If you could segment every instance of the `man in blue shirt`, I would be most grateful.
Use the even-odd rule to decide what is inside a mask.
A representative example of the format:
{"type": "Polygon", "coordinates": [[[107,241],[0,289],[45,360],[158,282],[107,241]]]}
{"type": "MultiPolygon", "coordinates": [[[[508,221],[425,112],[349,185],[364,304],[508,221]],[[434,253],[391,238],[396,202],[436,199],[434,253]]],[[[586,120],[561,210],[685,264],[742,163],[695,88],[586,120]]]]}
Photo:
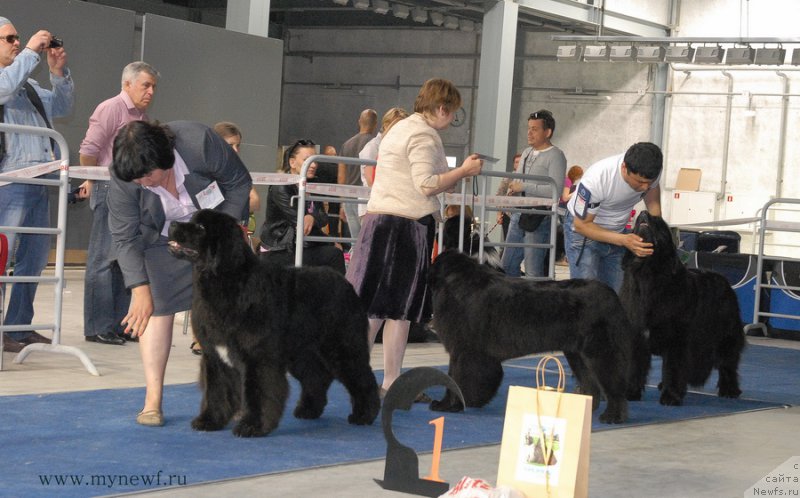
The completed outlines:
{"type": "MultiPolygon", "coordinates": [[[[0,103],[5,123],[48,128],[53,117],[67,116],[71,111],[73,103],[73,83],[66,65],[66,53],[63,47],[49,48],[54,36],[46,30],[37,31],[23,48],[17,31],[8,19],[0,16],[0,103]],[[52,90],[43,89],[29,76],[40,62],[42,53],[46,54],[52,90]],[[43,116],[37,107],[45,111],[43,116]]],[[[0,226],[50,227],[48,196],[46,186],[12,183],[0,187],[0,226]]],[[[0,161],[0,175],[37,164],[52,161],[56,155],[49,138],[27,134],[4,133],[2,139],[4,154],[0,161]]],[[[18,242],[15,256],[14,275],[19,276],[39,276],[46,266],[51,243],[49,235],[20,234],[8,233],[9,247],[13,255],[17,236],[18,242]]],[[[4,323],[8,325],[30,324],[33,318],[33,304],[37,283],[15,283],[12,288],[9,304],[4,323]]],[[[33,331],[5,333],[4,351],[17,352],[31,342],[50,342],[50,340],[33,331]]]]}

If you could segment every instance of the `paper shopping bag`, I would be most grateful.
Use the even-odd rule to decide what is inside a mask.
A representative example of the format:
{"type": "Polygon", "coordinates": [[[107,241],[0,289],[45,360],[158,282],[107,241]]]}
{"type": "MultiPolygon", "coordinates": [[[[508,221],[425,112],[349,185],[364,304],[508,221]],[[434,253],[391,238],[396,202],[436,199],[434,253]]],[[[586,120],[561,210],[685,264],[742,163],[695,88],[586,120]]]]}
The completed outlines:
{"type": "Polygon", "coordinates": [[[590,446],[592,397],[564,392],[565,380],[563,366],[555,356],[544,356],[537,366],[537,388],[510,386],[505,418],[497,481],[497,485],[508,485],[524,493],[529,498],[540,497],[559,498],[588,496],[588,481],[590,446]],[[557,387],[547,387],[544,377],[546,364],[553,361],[558,365],[559,379],[557,387]]]}

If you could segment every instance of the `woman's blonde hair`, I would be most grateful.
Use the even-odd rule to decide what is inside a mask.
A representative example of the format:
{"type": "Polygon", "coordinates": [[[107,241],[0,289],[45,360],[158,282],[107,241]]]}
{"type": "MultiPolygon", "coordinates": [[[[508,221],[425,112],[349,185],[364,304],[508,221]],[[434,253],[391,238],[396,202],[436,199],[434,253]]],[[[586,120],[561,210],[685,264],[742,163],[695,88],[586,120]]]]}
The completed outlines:
{"type": "Polygon", "coordinates": [[[395,124],[401,120],[409,116],[408,112],[402,108],[398,107],[395,107],[388,110],[383,116],[381,124],[381,131],[384,136],[391,128],[395,124]]]}
{"type": "Polygon", "coordinates": [[[461,97],[459,92],[453,83],[447,80],[439,78],[434,78],[425,82],[421,88],[414,104],[414,111],[427,116],[435,115],[440,106],[444,106],[446,111],[452,113],[458,110],[461,106],[461,97]]]}

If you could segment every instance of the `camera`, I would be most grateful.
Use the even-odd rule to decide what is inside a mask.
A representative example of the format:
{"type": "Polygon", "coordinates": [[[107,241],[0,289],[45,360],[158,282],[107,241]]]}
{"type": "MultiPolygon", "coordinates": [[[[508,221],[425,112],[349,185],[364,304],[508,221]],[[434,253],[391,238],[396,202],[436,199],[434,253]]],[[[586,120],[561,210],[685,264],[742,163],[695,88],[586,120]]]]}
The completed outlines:
{"type": "Polygon", "coordinates": [[[63,40],[59,38],[55,37],[52,37],[49,45],[48,48],[58,48],[63,47],[63,40]]]}

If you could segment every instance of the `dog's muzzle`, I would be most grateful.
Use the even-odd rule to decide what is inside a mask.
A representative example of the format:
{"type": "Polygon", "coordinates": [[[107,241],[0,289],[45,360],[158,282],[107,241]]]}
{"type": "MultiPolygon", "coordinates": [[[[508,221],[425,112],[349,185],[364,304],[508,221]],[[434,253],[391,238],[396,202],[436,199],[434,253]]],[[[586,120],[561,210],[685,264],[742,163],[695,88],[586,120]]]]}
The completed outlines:
{"type": "Polygon", "coordinates": [[[196,257],[198,255],[198,251],[194,249],[188,248],[181,246],[177,241],[171,240],[168,243],[168,249],[171,254],[176,255],[183,255],[192,258],[196,257]]]}

